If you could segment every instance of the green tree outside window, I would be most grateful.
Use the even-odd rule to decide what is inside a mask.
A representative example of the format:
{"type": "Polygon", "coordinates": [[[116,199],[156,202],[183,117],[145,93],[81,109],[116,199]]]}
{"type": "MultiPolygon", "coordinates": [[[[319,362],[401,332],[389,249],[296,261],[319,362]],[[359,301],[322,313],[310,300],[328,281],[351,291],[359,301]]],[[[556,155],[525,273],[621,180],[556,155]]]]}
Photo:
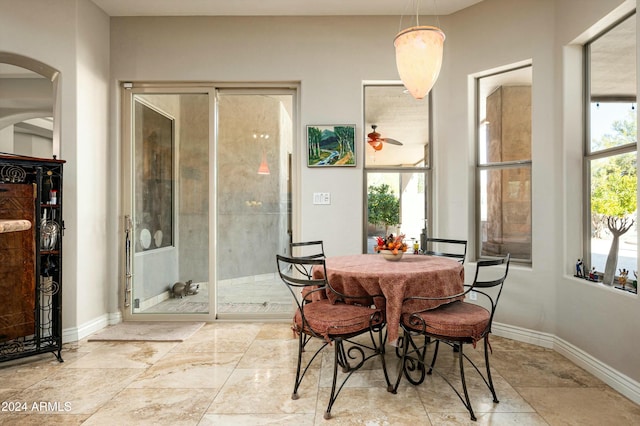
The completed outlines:
{"type": "MultiPolygon", "coordinates": [[[[595,236],[599,237],[604,229],[608,229],[613,238],[605,266],[603,283],[612,285],[615,275],[618,258],[620,236],[629,231],[635,222],[635,215],[637,208],[637,175],[636,152],[612,156],[599,161],[592,161],[591,180],[591,205],[592,223],[595,236]]],[[[600,150],[623,145],[637,143],[637,122],[632,118],[613,122],[613,133],[604,135],[600,140],[594,142],[594,150],[600,150]]]]}
{"type": "Polygon", "coordinates": [[[377,226],[382,224],[385,228],[385,237],[389,235],[388,228],[399,224],[400,220],[400,202],[398,197],[396,197],[388,184],[382,184],[378,186],[369,186],[368,191],[368,222],[377,226]]]}

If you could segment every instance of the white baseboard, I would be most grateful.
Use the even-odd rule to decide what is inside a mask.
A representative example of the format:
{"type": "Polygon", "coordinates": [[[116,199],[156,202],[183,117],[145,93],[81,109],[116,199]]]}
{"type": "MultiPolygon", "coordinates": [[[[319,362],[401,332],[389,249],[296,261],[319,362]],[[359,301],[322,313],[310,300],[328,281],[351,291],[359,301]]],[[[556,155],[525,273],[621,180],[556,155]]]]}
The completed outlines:
{"type": "Polygon", "coordinates": [[[493,323],[492,331],[495,335],[552,349],[595,376],[637,404],[640,404],[640,383],[632,379],[607,365],[570,343],[552,334],[539,332],[526,329],[505,324],[493,323]]]}
{"type": "Polygon", "coordinates": [[[109,325],[113,325],[122,322],[122,315],[120,311],[117,312],[103,315],[76,328],[63,329],[62,336],[63,343],[76,342],[104,328],[109,325]]]}
{"type": "Polygon", "coordinates": [[[550,349],[554,349],[554,345],[556,337],[552,334],[534,331],[506,324],[494,322],[492,325],[492,333],[496,335],[514,340],[539,346],[550,349]]]}

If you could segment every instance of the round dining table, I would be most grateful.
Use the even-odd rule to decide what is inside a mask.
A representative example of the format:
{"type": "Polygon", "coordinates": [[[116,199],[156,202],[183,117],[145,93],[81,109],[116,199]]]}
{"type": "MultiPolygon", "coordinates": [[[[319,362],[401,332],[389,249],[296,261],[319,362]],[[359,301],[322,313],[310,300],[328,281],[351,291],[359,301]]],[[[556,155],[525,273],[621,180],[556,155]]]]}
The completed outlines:
{"type": "MultiPolygon", "coordinates": [[[[396,344],[399,334],[401,314],[422,309],[432,309],[459,299],[429,300],[411,301],[403,304],[404,299],[411,296],[434,297],[447,297],[462,293],[464,288],[464,269],[462,264],[456,260],[444,257],[406,254],[398,261],[387,260],[380,254],[365,254],[329,257],[325,260],[327,275],[330,286],[338,292],[351,296],[362,296],[383,295],[385,300],[377,303],[384,303],[388,332],[388,341],[392,344],[396,344]]],[[[320,279],[324,273],[316,267],[313,275],[320,279]]],[[[334,293],[327,291],[327,297],[334,302],[337,298],[334,293]]]]}

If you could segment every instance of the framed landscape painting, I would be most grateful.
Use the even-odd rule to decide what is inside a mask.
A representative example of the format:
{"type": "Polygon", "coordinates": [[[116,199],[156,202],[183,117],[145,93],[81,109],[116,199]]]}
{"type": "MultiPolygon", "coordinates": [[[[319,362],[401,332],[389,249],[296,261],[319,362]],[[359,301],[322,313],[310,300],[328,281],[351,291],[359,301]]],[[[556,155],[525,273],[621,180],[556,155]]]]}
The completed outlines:
{"type": "Polygon", "coordinates": [[[355,130],[356,125],[307,125],[307,133],[308,167],[323,167],[356,166],[355,130]]]}

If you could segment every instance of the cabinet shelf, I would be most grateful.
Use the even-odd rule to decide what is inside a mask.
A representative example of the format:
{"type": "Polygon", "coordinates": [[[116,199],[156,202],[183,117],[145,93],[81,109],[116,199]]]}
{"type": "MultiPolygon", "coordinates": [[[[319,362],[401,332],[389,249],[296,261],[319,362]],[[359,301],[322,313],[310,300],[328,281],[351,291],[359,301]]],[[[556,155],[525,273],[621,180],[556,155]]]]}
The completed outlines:
{"type": "Polygon", "coordinates": [[[61,363],[62,335],[62,239],[63,235],[62,182],[64,161],[60,160],[8,155],[0,155],[0,260],[0,293],[3,299],[0,305],[0,362],[51,352],[61,363]],[[55,203],[49,203],[50,191],[54,191],[58,198],[55,203]]]}
{"type": "Polygon", "coordinates": [[[40,254],[43,255],[59,255],[60,253],[60,251],[58,250],[40,250],[40,254]]]}

